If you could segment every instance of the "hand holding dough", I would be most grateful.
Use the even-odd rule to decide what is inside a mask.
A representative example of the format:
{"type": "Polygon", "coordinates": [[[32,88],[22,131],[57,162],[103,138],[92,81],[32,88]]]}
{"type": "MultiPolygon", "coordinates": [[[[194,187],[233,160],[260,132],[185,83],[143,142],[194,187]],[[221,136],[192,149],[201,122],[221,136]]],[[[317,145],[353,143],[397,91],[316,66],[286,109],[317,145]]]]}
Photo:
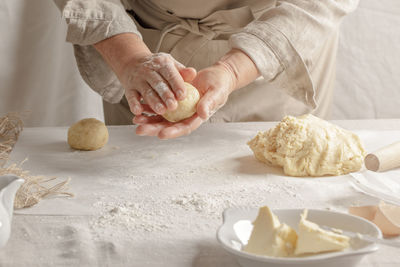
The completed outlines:
{"type": "Polygon", "coordinates": [[[309,114],[297,118],[290,116],[286,116],[275,128],[263,133],[259,132],[248,144],[253,151],[256,158],[265,163],[283,167],[284,173],[291,176],[310,176],[341,175],[360,170],[362,166],[364,157],[366,153],[357,135],[309,114]]]}
{"type": "Polygon", "coordinates": [[[102,148],[108,141],[109,134],[107,128],[104,123],[96,119],[92,118],[87,118],[79,121],[71,126],[68,131],[68,143],[72,148],[80,150],[96,150],[102,148]]]}
{"type": "Polygon", "coordinates": [[[190,84],[185,82],[185,84],[187,91],[187,95],[185,99],[180,101],[178,101],[178,107],[174,110],[165,112],[162,116],[166,119],[171,122],[177,122],[190,117],[195,113],[196,113],[196,106],[200,98],[200,95],[198,91],[195,87],[190,84]]]}

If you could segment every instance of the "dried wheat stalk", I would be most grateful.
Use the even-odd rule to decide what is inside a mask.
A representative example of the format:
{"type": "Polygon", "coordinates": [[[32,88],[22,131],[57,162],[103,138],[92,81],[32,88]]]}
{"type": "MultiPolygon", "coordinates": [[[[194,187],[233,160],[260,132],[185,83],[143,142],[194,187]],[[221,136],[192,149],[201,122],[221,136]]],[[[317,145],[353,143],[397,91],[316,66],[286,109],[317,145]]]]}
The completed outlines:
{"type": "Polygon", "coordinates": [[[10,154],[15,143],[17,142],[19,135],[23,128],[23,123],[20,117],[17,113],[9,113],[3,117],[0,117],[0,167],[4,166],[8,160],[10,154]]]}
{"type": "Polygon", "coordinates": [[[0,118],[0,176],[7,174],[13,174],[25,180],[17,192],[14,203],[14,208],[19,209],[33,206],[38,203],[41,199],[55,195],[59,196],[61,195],[73,197],[73,193],[65,192],[70,181],[69,179],[54,185],[49,185],[49,182],[54,181],[57,177],[36,176],[30,175],[28,171],[22,169],[21,167],[24,161],[18,165],[16,164],[12,164],[7,167],[5,165],[9,159],[9,155],[18,139],[19,135],[23,128],[23,124],[21,119],[17,113],[10,113],[5,116],[0,118]]]}
{"type": "Polygon", "coordinates": [[[51,186],[48,182],[54,181],[57,177],[48,177],[40,175],[36,176],[31,175],[28,171],[22,169],[21,166],[25,161],[24,161],[18,165],[16,164],[12,164],[9,166],[4,168],[0,168],[0,176],[7,174],[13,174],[21,178],[25,179],[25,181],[17,191],[14,203],[14,208],[19,209],[23,208],[30,207],[36,204],[42,199],[50,196],[57,195],[62,195],[71,197],[75,196],[71,193],[63,191],[67,189],[68,183],[70,182],[70,178],[64,181],[51,186]]]}

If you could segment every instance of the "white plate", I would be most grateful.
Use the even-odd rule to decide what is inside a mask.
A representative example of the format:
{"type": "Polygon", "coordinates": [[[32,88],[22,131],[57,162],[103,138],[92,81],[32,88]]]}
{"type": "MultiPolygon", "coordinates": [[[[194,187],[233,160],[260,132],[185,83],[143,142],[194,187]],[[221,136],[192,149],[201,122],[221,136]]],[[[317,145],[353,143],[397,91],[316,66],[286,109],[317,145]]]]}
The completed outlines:
{"type": "MultiPolygon", "coordinates": [[[[349,248],[343,251],[318,254],[309,256],[301,257],[281,258],[275,257],[261,256],[241,251],[242,246],[246,245],[252,229],[251,221],[254,221],[258,213],[259,208],[243,207],[236,207],[225,210],[223,214],[223,223],[219,228],[217,232],[217,239],[224,249],[234,256],[242,267],[259,267],[288,266],[301,265],[309,267],[317,266],[332,267],[337,267],[354,266],[367,254],[374,252],[378,250],[378,244],[357,240],[351,240],[349,248]]],[[[340,229],[359,233],[381,238],[382,236],[381,231],[372,223],[362,218],[347,214],[324,210],[309,209],[307,219],[318,224],[340,229]]],[[[281,222],[287,224],[297,230],[298,223],[303,209],[275,209],[273,211],[278,217],[281,222]]]]}

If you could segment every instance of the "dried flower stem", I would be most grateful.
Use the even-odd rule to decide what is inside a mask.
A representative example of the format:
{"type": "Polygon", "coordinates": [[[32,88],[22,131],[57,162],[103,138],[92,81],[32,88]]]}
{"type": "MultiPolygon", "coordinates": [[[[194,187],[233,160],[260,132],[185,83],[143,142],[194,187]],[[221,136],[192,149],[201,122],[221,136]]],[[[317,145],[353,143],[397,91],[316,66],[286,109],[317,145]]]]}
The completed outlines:
{"type": "Polygon", "coordinates": [[[23,122],[17,113],[9,113],[5,116],[0,118],[0,176],[7,174],[13,174],[26,180],[17,191],[14,203],[14,208],[18,209],[30,207],[36,204],[42,199],[54,195],[62,195],[70,197],[74,196],[73,194],[65,191],[70,181],[70,178],[64,181],[51,186],[46,186],[44,185],[58,178],[55,177],[37,176],[30,175],[28,171],[22,169],[21,167],[25,160],[18,165],[16,164],[12,164],[5,168],[5,166],[9,158],[9,155],[18,139],[19,135],[23,128],[23,122]]]}

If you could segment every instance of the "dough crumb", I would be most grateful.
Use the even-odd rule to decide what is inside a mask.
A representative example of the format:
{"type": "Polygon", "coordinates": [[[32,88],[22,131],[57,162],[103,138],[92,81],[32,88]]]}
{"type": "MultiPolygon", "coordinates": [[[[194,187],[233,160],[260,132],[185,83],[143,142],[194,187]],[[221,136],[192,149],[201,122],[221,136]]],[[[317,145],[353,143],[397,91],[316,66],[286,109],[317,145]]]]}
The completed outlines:
{"type": "Polygon", "coordinates": [[[283,167],[284,173],[290,176],[300,176],[298,177],[310,176],[341,175],[360,170],[362,166],[364,157],[366,153],[358,136],[353,133],[309,114],[298,117],[286,116],[276,127],[264,132],[259,132],[253,139],[248,142],[249,147],[253,150],[255,157],[260,161],[270,165],[283,167]]]}

